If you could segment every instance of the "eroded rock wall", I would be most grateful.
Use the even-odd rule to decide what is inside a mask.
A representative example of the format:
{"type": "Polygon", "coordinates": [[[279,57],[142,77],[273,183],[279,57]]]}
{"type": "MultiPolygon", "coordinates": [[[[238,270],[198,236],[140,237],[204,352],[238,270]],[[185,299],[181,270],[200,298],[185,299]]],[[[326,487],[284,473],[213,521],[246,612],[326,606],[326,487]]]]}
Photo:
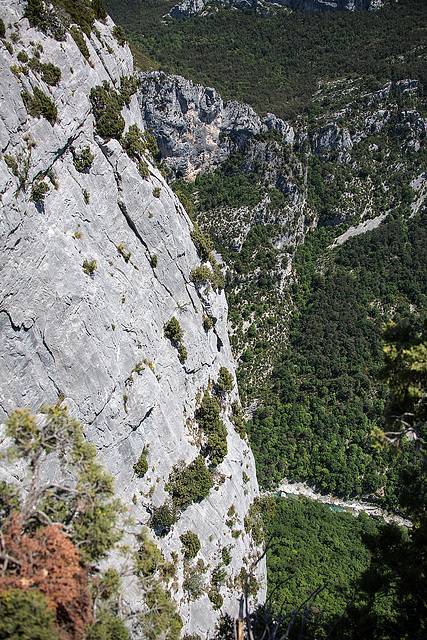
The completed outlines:
{"type": "Polygon", "coordinates": [[[191,181],[198,173],[216,169],[233,151],[242,149],[247,141],[257,134],[277,129],[284,143],[294,144],[294,130],[289,124],[284,122],[273,114],[267,114],[263,119],[248,105],[234,101],[224,102],[219,94],[212,88],[196,85],[180,76],[167,76],[159,71],[139,74],[140,85],[138,93],[142,116],[146,127],[155,134],[164,163],[177,175],[181,175],[191,181]]]}

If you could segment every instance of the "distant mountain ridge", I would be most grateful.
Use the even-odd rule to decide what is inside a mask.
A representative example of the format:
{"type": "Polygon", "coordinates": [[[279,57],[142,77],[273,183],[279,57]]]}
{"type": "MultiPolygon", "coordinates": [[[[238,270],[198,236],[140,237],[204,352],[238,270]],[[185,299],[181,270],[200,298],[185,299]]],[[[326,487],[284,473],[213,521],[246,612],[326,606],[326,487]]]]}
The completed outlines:
{"type": "MultiPolygon", "coordinates": [[[[299,10],[316,12],[343,11],[375,10],[383,6],[383,0],[261,0],[219,0],[219,4],[224,7],[228,6],[237,9],[255,9],[272,4],[299,10]]],[[[186,18],[209,10],[210,0],[185,0],[173,7],[169,13],[172,18],[186,18]]],[[[214,5],[218,5],[217,1],[214,5]]]]}

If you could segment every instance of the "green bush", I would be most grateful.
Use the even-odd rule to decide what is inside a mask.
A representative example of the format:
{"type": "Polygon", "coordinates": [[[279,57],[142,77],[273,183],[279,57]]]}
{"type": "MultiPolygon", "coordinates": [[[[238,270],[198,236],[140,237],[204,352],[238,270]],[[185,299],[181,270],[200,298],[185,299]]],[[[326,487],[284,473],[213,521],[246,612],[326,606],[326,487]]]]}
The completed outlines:
{"type": "Polygon", "coordinates": [[[145,144],[146,148],[154,159],[159,154],[159,150],[156,139],[154,135],[148,131],[144,131],[143,135],[145,140],[145,144]]]}
{"type": "Polygon", "coordinates": [[[87,45],[82,32],[77,26],[73,25],[70,29],[70,33],[80,51],[86,60],[89,60],[90,54],[87,45]]]}
{"type": "Polygon", "coordinates": [[[235,430],[243,440],[246,436],[246,426],[243,417],[243,413],[241,405],[235,400],[232,404],[232,414],[231,419],[234,425],[235,430]]]}
{"type": "Polygon", "coordinates": [[[40,52],[37,50],[33,52],[37,55],[35,55],[30,59],[28,63],[28,67],[33,71],[39,73],[41,73],[42,69],[42,64],[39,59],[40,57],[40,52]]]}
{"type": "Polygon", "coordinates": [[[154,528],[158,528],[163,529],[167,531],[178,521],[178,514],[177,509],[173,503],[166,502],[159,507],[153,507],[152,513],[151,526],[154,528]]]}
{"type": "Polygon", "coordinates": [[[6,164],[11,171],[12,171],[13,175],[17,176],[19,175],[18,164],[17,160],[14,157],[7,154],[4,154],[3,158],[6,164]]]}
{"type": "Polygon", "coordinates": [[[222,462],[227,454],[228,450],[227,445],[227,432],[224,424],[220,417],[220,408],[217,399],[213,397],[206,391],[200,406],[196,412],[195,417],[200,427],[205,433],[208,439],[207,446],[208,454],[211,460],[211,465],[216,466],[222,462]]]}
{"type": "Polygon", "coordinates": [[[174,574],[174,565],[165,561],[164,557],[154,542],[148,539],[144,529],[138,537],[141,543],[137,556],[135,566],[136,573],[140,578],[140,584],[144,602],[146,606],[144,612],[138,616],[141,627],[147,640],[157,640],[161,638],[168,640],[178,640],[182,626],[182,620],[176,612],[176,604],[171,598],[169,593],[163,588],[174,574]]]}
{"type": "Polygon", "coordinates": [[[227,577],[227,573],[224,567],[220,565],[218,565],[213,571],[211,576],[212,584],[216,586],[217,587],[224,585],[227,577]]]}
{"type": "Polygon", "coordinates": [[[213,273],[209,267],[205,265],[200,265],[199,267],[195,268],[190,271],[190,279],[196,284],[202,284],[208,281],[212,281],[214,277],[213,273]]]}
{"type": "Polygon", "coordinates": [[[142,133],[137,124],[132,124],[129,128],[123,137],[121,143],[126,152],[130,158],[135,159],[140,159],[144,156],[145,146],[142,133]]]}
{"type": "Polygon", "coordinates": [[[147,593],[145,599],[148,609],[139,616],[141,627],[144,631],[144,637],[148,640],[159,640],[159,638],[165,638],[165,640],[178,640],[183,625],[181,617],[176,612],[176,603],[172,600],[169,592],[157,584],[151,591],[147,593]]]}
{"type": "MultiPolygon", "coordinates": [[[[125,76],[121,77],[120,82],[120,88],[119,92],[121,97],[123,100],[124,104],[129,105],[131,100],[131,96],[135,93],[138,87],[138,83],[136,77],[129,75],[131,76],[125,76]]],[[[145,138],[145,132],[144,135],[145,138]]]]}
{"type": "Polygon", "coordinates": [[[60,640],[60,635],[54,624],[54,615],[53,611],[49,606],[49,602],[40,591],[36,590],[25,591],[18,589],[11,589],[0,593],[0,638],[11,640],[60,640]]]}
{"type": "Polygon", "coordinates": [[[225,279],[218,266],[216,265],[213,272],[207,265],[200,265],[199,267],[195,268],[190,271],[190,279],[196,284],[202,284],[210,281],[215,289],[223,289],[225,286],[225,279]]]}
{"type": "Polygon", "coordinates": [[[170,339],[173,344],[179,344],[182,340],[184,333],[178,321],[174,315],[164,326],[164,334],[166,338],[170,339]]]}
{"type": "Polygon", "coordinates": [[[157,198],[160,198],[161,188],[159,187],[155,187],[153,190],[153,196],[157,198]]]}
{"type": "Polygon", "coordinates": [[[190,531],[185,532],[187,533],[181,534],[180,539],[183,545],[184,549],[184,557],[190,560],[194,558],[197,554],[201,547],[200,542],[198,535],[190,531]]]}
{"type": "Polygon", "coordinates": [[[140,456],[137,462],[134,464],[133,469],[135,474],[138,478],[142,478],[148,470],[148,464],[145,451],[143,451],[140,456]]]}
{"type": "Polygon", "coordinates": [[[104,613],[98,621],[91,625],[89,629],[85,634],[85,640],[129,640],[129,632],[122,620],[118,616],[104,613]]]}
{"type": "Polygon", "coordinates": [[[35,73],[41,73],[42,80],[48,84],[52,86],[56,86],[61,78],[61,73],[60,68],[51,63],[41,63],[39,59],[40,53],[37,51],[38,56],[34,55],[28,62],[28,67],[35,73]]]}
{"type": "MultiPolygon", "coordinates": [[[[189,216],[193,213],[194,209],[194,204],[190,198],[183,192],[179,190],[178,189],[175,193],[175,194],[178,198],[189,216]]],[[[193,241],[195,242],[194,239],[193,237],[193,241]]]]}
{"type": "Polygon", "coordinates": [[[181,362],[182,362],[186,361],[188,357],[188,353],[186,347],[182,344],[181,343],[178,347],[178,357],[180,361],[181,362]]]}
{"type": "Polygon", "coordinates": [[[5,36],[5,26],[3,21],[0,17],[0,38],[4,38],[5,36]]]}
{"type": "Polygon", "coordinates": [[[213,605],[213,609],[216,611],[220,609],[222,607],[223,603],[223,599],[222,595],[212,588],[208,593],[209,600],[211,601],[213,605]]]}
{"type": "Polygon", "coordinates": [[[120,113],[125,103],[123,96],[119,93],[110,87],[108,82],[104,81],[103,85],[98,85],[91,89],[89,96],[91,102],[96,124],[96,130],[99,135],[107,139],[114,138],[120,140],[126,123],[120,113]]]}
{"type": "Polygon", "coordinates": [[[144,161],[139,161],[137,167],[138,167],[138,171],[141,176],[144,179],[146,179],[150,176],[149,171],[147,163],[144,161]]]}
{"type": "Polygon", "coordinates": [[[194,226],[190,234],[193,241],[203,261],[208,261],[211,256],[211,252],[213,248],[213,244],[209,237],[201,231],[200,227],[194,222],[194,226]]]}
{"type": "Polygon", "coordinates": [[[52,86],[57,85],[61,78],[61,73],[60,68],[49,62],[49,63],[41,63],[42,79],[43,81],[52,86]]]}
{"type": "Polygon", "coordinates": [[[103,0],[92,0],[92,9],[94,13],[95,18],[99,20],[103,20],[106,18],[107,14],[103,0]]]}
{"type": "Polygon", "coordinates": [[[25,64],[26,63],[27,63],[29,59],[27,53],[23,50],[21,50],[17,55],[17,60],[25,64]]]}
{"type": "Polygon", "coordinates": [[[126,42],[126,35],[124,30],[122,26],[120,25],[115,25],[113,28],[113,34],[120,46],[124,46],[126,42]]]}
{"type": "Polygon", "coordinates": [[[204,574],[206,573],[207,569],[202,560],[199,560],[196,565],[187,567],[184,578],[183,585],[183,589],[187,594],[189,599],[194,601],[203,595],[205,588],[204,574]]]}
{"type": "Polygon", "coordinates": [[[205,316],[203,320],[203,326],[206,332],[213,328],[213,320],[209,316],[205,316]]]}
{"type": "Polygon", "coordinates": [[[217,385],[218,392],[221,394],[231,392],[234,387],[234,380],[232,375],[227,368],[222,366],[220,369],[217,385]]]}
{"type": "Polygon", "coordinates": [[[92,165],[95,156],[91,153],[89,145],[82,149],[80,153],[74,153],[74,166],[78,172],[83,172],[89,169],[92,165]]]}
{"type": "Polygon", "coordinates": [[[154,254],[151,257],[150,263],[152,268],[156,268],[158,263],[158,258],[156,254],[154,254]]]}
{"type": "Polygon", "coordinates": [[[20,93],[26,109],[29,114],[34,117],[38,117],[42,116],[48,120],[53,127],[57,117],[57,109],[53,101],[49,98],[36,86],[34,89],[33,97],[29,92],[25,90],[20,93]]]}
{"type": "Polygon", "coordinates": [[[186,466],[182,464],[174,467],[164,488],[171,494],[173,505],[178,509],[185,509],[194,502],[198,502],[207,497],[213,485],[212,477],[207,468],[203,457],[200,454],[190,465],[186,466]]]}
{"type": "Polygon", "coordinates": [[[43,181],[39,181],[34,183],[32,187],[31,194],[31,200],[35,202],[40,202],[44,200],[46,196],[49,191],[49,186],[43,181]]]}
{"type": "Polygon", "coordinates": [[[228,547],[223,547],[221,551],[221,555],[223,564],[226,566],[228,566],[231,562],[231,555],[228,547]]]}

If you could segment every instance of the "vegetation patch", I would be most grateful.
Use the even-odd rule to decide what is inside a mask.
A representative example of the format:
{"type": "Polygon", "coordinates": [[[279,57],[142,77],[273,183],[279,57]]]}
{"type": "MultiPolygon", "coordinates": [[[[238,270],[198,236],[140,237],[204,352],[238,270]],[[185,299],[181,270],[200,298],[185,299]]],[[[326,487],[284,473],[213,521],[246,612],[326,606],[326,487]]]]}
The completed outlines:
{"type": "Polygon", "coordinates": [[[50,189],[47,183],[42,180],[39,180],[34,183],[31,190],[31,200],[35,202],[42,202],[45,198],[50,189]]]}
{"type": "Polygon", "coordinates": [[[169,501],[158,507],[153,507],[152,510],[151,526],[158,534],[163,535],[169,532],[170,528],[178,521],[179,513],[174,504],[170,501],[169,501]]]}
{"type": "Polygon", "coordinates": [[[86,60],[89,60],[90,54],[83,34],[81,30],[74,25],[70,29],[70,33],[77,46],[82,54],[86,60]]]}
{"type": "Polygon", "coordinates": [[[212,476],[207,468],[203,457],[200,454],[196,459],[187,466],[182,462],[174,467],[164,488],[171,494],[174,508],[184,510],[194,502],[198,502],[207,497],[213,485],[212,476]]]}
{"type": "MultiPolygon", "coordinates": [[[[33,56],[28,62],[28,66],[33,72],[41,74],[41,79],[49,85],[54,86],[58,84],[61,78],[61,72],[59,68],[52,63],[44,63],[40,62],[39,57],[33,56]]],[[[25,53],[25,57],[28,59],[28,57],[25,53]]],[[[19,54],[18,55],[18,59],[20,59],[19,54]]],[[[23,57],[22,55],[21,60],[22,62],[23,57]]]]}
{"type": "Polygon", "coordinates": [[[187,359],[188,355],[185,347],[182,342],[183,337],[184,333],[178,321],[174,315],[164,326],[164,334],[166,338],[170,339],[171,343],[177,348],[179,360],[183,362],[187,359]]]}
{"type": "Polygon", "coordinates": [[[180,539],[183,545],[184,549],[184,557],[189,560],[193,559],[197,554],[201,547],[200,542],[198,535],[190,531],[185,532],[187,533],[181,534],[180,539]]]}
{"type": "Polygon", "coordinates": [[[82,266],[83,266],[83,270],[85,274],[91,276],[89,277],[93,277],[95,272],[98,267],[97,266],[96,260],[93,259],[89,260],[85,259],[82,266]]]}
{"type": "Polygon", "coordinates": [[[87,172],[92,165],[94,160],[94,156],[91,151],[89,146],[85,146],[80,152],[74,152],[74,166],[78,172],[87,172]]]}
{"type": "Polygon", "coordinates": [[[207,571],[207,568],[202,559],[199,559],[195,566],[187,565],[185,572],[183,584],[183,588],[188,597],[189,600],[193,601],[198,599],[204,594],[206,586],[204,575],[207,571]]]}
{"type": "Polygon", "coordinates": [[[113,28],[113,34],[117,41],[120,46],[124,46],[126,43],[126,36],[125,31],[121,25],[115,25],[113,28]]]}
{"type": "Polygon", "coordinates": [[[39,117],[41,116],[47,119],[49,123],[53,126],[57,117],[57,109],[53,101],[47,96],[36,86],[33,91],[33,96],[27,90],[21,91],[21,96],[28,114],[34,117],[39,117]]]}
{"type": "Polygon", "coordinates": [[[223,422],[220,418],[220,407],[217,399],[211,396],[208,391],[205,391],[202,401],[195,415],[196,420],[199,426],[207,436],[207,441],[206,454],[210,461],[210,466],[215,467],[223,461],[228,452],[227,441],[227,431],[223,422]]]}
{"type": "Polygon", "coordinates": [[[112,88],[108,82],[104,81],[103,86],[99,85],[91,89],[89,97],[91,102],[96,124],[96,130],[99,135],[107,139],[113,138],[120,139],[125,127],[125,121],[121,115],[121,111],[125,103],[125,99],[121,93],[112,88]]]}
{"type": "Polygon", "coordinates": [[[138,621],[147,640],[157,640],[163,638],[170,640],[178,640],[183,625],[180,617],[176,610],[177,606],[175,601],[171,597],[168,585],[175,572],[174,563],[167,562],[155,543],[147,537],[146,530],[142,530],[139,536],[139,549],[135,561],[135,571],[140,578],[139,585],[146,608],[138,616],[138,621]]]}
{"type": "Polygon", "coordinates": [[[232,391],[234,387],[234,380],[233,376],[227,368],[221,365],[218,378],[216,385],[217,390],[220,395],[224,395],[232,391]]]}
{"type": "Polygon", "coordinates": [[[135,474],[138,478],[142,478],[148,470],[148,466],[147,457],[146,457],[148,450],[145,446],[138,460],[133,467],[134,472],[135,474]]]}

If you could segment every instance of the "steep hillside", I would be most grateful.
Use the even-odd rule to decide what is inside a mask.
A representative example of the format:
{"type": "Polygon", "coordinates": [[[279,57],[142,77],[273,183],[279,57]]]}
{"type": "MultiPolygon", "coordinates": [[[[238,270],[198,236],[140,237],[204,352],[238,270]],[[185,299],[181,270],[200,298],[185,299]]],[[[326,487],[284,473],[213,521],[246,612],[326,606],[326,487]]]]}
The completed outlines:
{"type": "Polygon", "coordinates": [[[162,19],[171,4],[163,0],[127,0],[123,2],[107,0],[107,7],[114,19],[125,28],[134,45],[145,55],[143,70],[160,68],[167,73],[179,74],[196,83],[215,88],[225,100],[236,100],[248,104],[261,115],[272,112],[277,116],[294,122],[299,115],[316,115],[316,106],[313,97],[319,80],[335,80],[341,78],[362,78],[367,90],[379,89],[389,80],[416,79],[423,85],[427,85],[426,66],[426,3],[422,0],[403,0],[388,2],[377,11],[333,11],[322,13],[294,10],[273,5],[269,11],[239,10],[215,7],[213,13],[177,20],[162,19]]]}
{"type": "MultiPolygon", "coordinates": [[[[15,407],[26,406],[36,411],[42,405],[59,403],[82,422],[86,438],[96,446],[102,463],[115,476],[117,494],[124,500],[133,519],[135,534],[151,523],[157,544],[176,567],[169,586],[187,630],[203,634],[214,626],[223,597],[223,610],[235,614],[240,578],[260,552],[243,520],[258,492],[254,462],[246,437],[237,433],[232,421],[239,407],[233,359],[227,333],[227,302],[218,282],[207,288],[196,283],[190,272],[201,264],[193,239],[195,231],[189,217],[155,165],[149,150],[155,151],[152,138],[146,134],[135,94],[130,51],[110,19],[96,21],[92,29],[64,22],[64,12],[32,15],[39,28],[31,27],[24,13],[26,3],[18,0],[0,8],[6,32],[1,41],[0,189],[2,205],[1,228],[1,299],[0,418],[3,422],[15,407]],[[207,497],[198,494],[194,485],[185,499],[178,496],[177,483],[194,464],[203,467],[212,486],[207,497]],[[184,549],[179,536],[190,530],[199,536],[201,548],[195,560],[184,562],[184,549]],[[210,422],[203,412],[207,402],[218,416],[210,422]],[[198,578],[199,590],[190,591],[190,576],[198,578]],[[161,520],[166,511],[178,521],[174,524],[161,520]],[[217,427],[218,440],[214,444],[210,433],[217,427]],[[211,576],[220,566],[221,582],[211,576]]],[[[142,605],[133,586],[124,593],[125,609],[135,614],[142,605]]],[[[264,567],[257,569],[260,599],[265,592],[264,567]]],[[[144,637],[144,630],[135,626],[135,637],[144,637]]],[[[2,478],[12,479],[5,469],[2,478]]]]}
{"type": "Polygon", "coordinates": [[[313,99],[317,114],[308,120],[300,118],[293,127],[269,113],[263,120],[245,104],[225,103],[214,90],[193,85],[182,78],[155,72],[141,75],[142,115],[159,142],[163,165],[171,176],[185,176],[174,183],[176,193],[216,244],[228,265],[227,278],[231,341],[239,365],[238,381],[249,415],[261,404],[249,426],[262,484],[271,486],[285,474],[294,479],[311,479],[324,489],[344,495],[376,495],[395,505],[399,482],[397,467],[403,463],[373,452],[369,438],[370,429],[381,420],[385,390],[376,378],[381,361],[381,324],[389,319],[417,318],[424,305],[426,247],[424,229],[425,190],[425,103],[415,79],[386,84],[378,91],[366,91],[363,79],[344,78],[334,81],[320,81],[313,99]]]}

